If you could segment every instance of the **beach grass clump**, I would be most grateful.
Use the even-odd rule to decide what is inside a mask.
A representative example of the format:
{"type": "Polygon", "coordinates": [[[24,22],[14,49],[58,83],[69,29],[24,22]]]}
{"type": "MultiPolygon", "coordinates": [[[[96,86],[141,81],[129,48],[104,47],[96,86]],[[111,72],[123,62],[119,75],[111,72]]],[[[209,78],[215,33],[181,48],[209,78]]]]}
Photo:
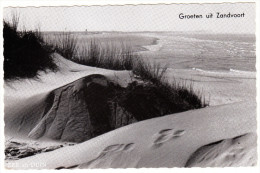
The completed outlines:
{"type": "Polygon", "coordinates": [[[154,62],[153,62],[146,61],[140,57],[139,58],[138,57],[134,63],[133,70],[132,68],[133,74],[134,74],[139,77],[144,81],[146,81],[155,84],[159,84],[163,82],[161,81],[164,81],[166,77],[165,76],[166,70],[167,72],[167,66],[166,64],[163,68],[160,63],[154,62]]]}
{"type": "Polygon", "coordinates": [[[166,75],[167,67],[165,66],[162,67],[159,63],[148,63],[147,61],[139,60],[135,65],[133,71],[136,76],[140,78],[142,82],[134,82],[128,85],[125,91],[121,97],[120,103],[139,120],[143,120],[147,119],[180,112],[206,107],[207,105],[203,96],[201,92],[195,91],[193,83],[183,82],[177,82],[176,80],[168,81],[166,75]]]}
{"type": "Polygon", "coordinates": [[[53,53],[51,47],[44,43],[43,38],[39,30],[33,31],[28,31],[24,30],[22,31],[18,31],[19,16],[15,14],[10,22],[4,20],[3,36],[4,40],[4,79],[7,80],[11,79],[30,78],[37,77],[39,71],[46,71],[47,69],[55,71],[57,67],[51,54],[53,53]]]}
{"type": "Polygon", "coordinates": [[[107,69],[116,70],[132,70],[134,62],[137,58],[137,56],[134,52],[131,46],[127,45],[123,43],[116,44],[112,42],[110,43],[102,43],[95,39],[92,39],[87,43],[80,46],[78,37],[71,33],[64,32],[56,37],[55,40],[49,41],[48,40],[45,42],[49,42],[54,45],[54,49],[64,57],[75,62],[79,64],[107,69]]]}
{"type": "Polygon", "coordinates": [[[84,45],[84,46],[79,53],[78,56],[75,61],[78,63],[85,65],[102,68],[106,69],[117,70],[132,70],[133,68],[134,61],[137,59],[137,55],[134,54],[133,51],[130,46],[125,45],[122,43],[118,45],[112,43],[108,44],[102,44],[100,43],[96,40],[92,39],[88,45],[84,45]]]}
{"type": "Polygon", "coordinates": [[[159,64],[154,64],[148,63],[141,58],[141,56],[136,53],[131,45],[127,44],[122,41],[116,42],[110,42],[102,43],[97,39],[94,38],[87,42],[80,45],[79,42],[79,38],[75,34],[68,32],[63,32],[63,33],[56,35],[55,39],[44,39],[49,45],[53,45],[54,49],[64,57],[75,62],[79,64],[107,69],[116,70],[132,70],[136,75],[140,75],[144,79],[154,80],[161,75],[166,68],[162,71],[156,71],[160,68],[155,68],[159,64]],[[154,69],[155,71],[149,71],[154,69]]]}
{"type": "Polygon", "coordinates": [[[52,40],[47,37],[45,37],[45,42],[46,42],[54,48],[56,52],[57,52],[63,56],[65,58],[71,60],[76,61],[75,57],[77,54],[78,48],[77,43],[78,45],[78,37],[74,34],[70,32],[62,32],[55,36],[55,39],[52,39],[52,40]]]}
{"type": "Polygon", "coordinates": [[[185,103],[189,104],[187,106],[189,107],[193,105],[193,108],[199,108],[207,106],[201,92],[195,92],[193,83],[185,81],[180,81],[178,82],[174,79],[170,82],[167,77],[166,74],[168,68],[167,65],[161,66],[160,63],[154,62],[152,63],[144,60],[140,58],[135,64],[133,69],[133,73],[140,78],[141,78],[141,80],[146,82],[150,85],[154,85],[155,86],[164,93],[170,97],[173,102],[178,103],[185,105],[184,103],[185,103]]]}

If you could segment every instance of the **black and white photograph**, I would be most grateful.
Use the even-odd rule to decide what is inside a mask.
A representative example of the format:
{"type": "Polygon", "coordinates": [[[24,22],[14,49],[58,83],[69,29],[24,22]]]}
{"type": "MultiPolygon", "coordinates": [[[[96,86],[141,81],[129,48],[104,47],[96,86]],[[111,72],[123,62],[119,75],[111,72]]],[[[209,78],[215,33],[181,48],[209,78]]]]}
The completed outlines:
{"type": "Polygon", "coordinates": [[[129,4],[65,5],[22,6],[16,5],[3,7],[3,55],[2,59],[3,69],[3,116],[2,116],[4,136],[1,140],[4,156],[2,160],[6,170],[72,170],[119,168],[201,168],[245,167],[254,168],[258,167],[257,140],[257,91],[256,16],[256,2],[186,3],[129,4]]]}

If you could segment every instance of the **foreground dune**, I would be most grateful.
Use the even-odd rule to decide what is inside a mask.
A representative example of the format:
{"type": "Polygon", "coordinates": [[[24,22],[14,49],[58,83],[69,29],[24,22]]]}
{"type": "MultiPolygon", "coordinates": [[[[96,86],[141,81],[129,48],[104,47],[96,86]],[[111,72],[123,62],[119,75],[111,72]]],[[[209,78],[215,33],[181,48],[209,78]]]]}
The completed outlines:
{"type": "Polygon", "coordinates": [[[65,168],[120,168],[133,167],[137,168],[146,167],[173,167],[196,166],[216,166],[220,167],[225,166],[251,166],[256,164],[256,140],[255,136],[256,130],[256,122],[255,105],[244,103],[234,103],[236,104],[206,108],[198,110],[185,112],[158,118],[147,120],[130,125],[121,128],[97,137],[83,143],[72,146],[63,147],[54,151],[38,155],[7,163],[7,166],[15,162],[16,168],[20,169],[31,163],[42,163],[41,167],[32,167],[35,168],[54,168],[58,169],[65,168]],[[216,143],[222,139],[223,141],[216,143]]]}
{"type": "MultiPolygon", "coordinates": [[[[86,115],[87,109],[84,101],[79,97],[83,94],[97,93],[100,86],[107,86],[110,82],[122,87],[127,85],[132,79],[130,72],[126,71],[118,72],[79,65],[64,59],[56,54],[58,60],[60,71],[55,73],[42,74],[38,80],[19,81],[5,84],[5,130],[6,140],[20,140],[28,143],[35,142],[48,145],[55,143],[62,144],[66,141],[78,142],[87,141],[73,146],[65,146],[55,150],[14,161],[6,160],[6,167],[12,169],[26,169],[30,168],[37,169],[47,168],[51,169],[74,168],[123,168],[132,167],[136,168],[147,167],[202,167],[215,166],[219,167],[230,166],[254,166],[256,162],[256,104],[254,100],[255,92],[255,77],[251,74],[210,74],[196,71],[192,72],[195,88],[205,87],[205,93],[213,93],[211,107],[150,119],[132,124],[135,120],[117,108],[114,119],[101,123],[108,123],[117,129],[99,136],[99,130],[98,121],[93,121],[95,125],[85,123],[96,118],[90,113],[86,115]],[[94,90],[85,90],[81,94],[82,88],[88,88],[89,84],[94,85],[94,90]],[[92,131],[98,131],[94,136],[92,131]]],[[[191,71],[182,72],[178,70],[170,73],[181,79],[191,71]]],[[[98,105],[102,107],[102,99],[98,105]]],[[[97,116],[102,116],[102,110],[97,116]]]]}

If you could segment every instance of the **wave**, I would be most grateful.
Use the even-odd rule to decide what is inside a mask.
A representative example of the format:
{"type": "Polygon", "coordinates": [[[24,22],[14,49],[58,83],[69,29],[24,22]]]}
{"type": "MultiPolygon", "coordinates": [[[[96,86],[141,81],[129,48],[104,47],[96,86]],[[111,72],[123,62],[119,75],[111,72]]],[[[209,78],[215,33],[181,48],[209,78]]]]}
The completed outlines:
{"type": "Polygon", "coordinates": [[[233,69],[230,69],[230,72],[241,73],[256,73],[252,71],[245,71],[233,69]]]}
{"type": "Polygon", "coordinates": [[[198,68],[193,67],[192,70],[194,70],[204,72],[208,72],[210,71],[206,71],[198,68]]]}
{"type": "Polygon", "coordinates": [[[192,70],[195,70],[200,72],[211,73],[216,73],[225,72],[223,71],[215,71],[205,70],[198,68],[193,67],[192,70]]]}
{"type": "Polygon", "coordinates": [[[200,72],[211,73],[239,73],[243,74],[256,73],[253,71],[245,71],[234,69],[229,69],[229,72],[228,70],[224,71],[215,71],[205,70],[198,68],[193,67],[192,70],[195,70],[200,72]]]}
{"type": "Polygon", "coordinates": [[[160,41],[160,39],[158,38],[156,38],[151,45],[147,45],[141,46],[147,50],[144,51],[149,51],[153,52],[158,51],[161,49],[162,49],[163,45],[160,41]]]}

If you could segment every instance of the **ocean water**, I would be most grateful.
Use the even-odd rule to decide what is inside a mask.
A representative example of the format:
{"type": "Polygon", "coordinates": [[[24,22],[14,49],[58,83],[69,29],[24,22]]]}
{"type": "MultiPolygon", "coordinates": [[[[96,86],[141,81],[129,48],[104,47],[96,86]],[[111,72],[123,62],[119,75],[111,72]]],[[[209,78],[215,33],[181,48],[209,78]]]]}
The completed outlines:
{"type": "Polygon", "coordinates": [[[200,34],[180,33],[157,33],[148,35],[158,38],[157,44],[148,46],[144,46],[147,50],[140,53],[147,58],[155,60],[163,64],[167,64],[169,68],[180,69],[189,69],[211,71],[229,71],[238,72],[243,71],[248,72],[252,72],[256,71],[255,66],[256,62],[255,45],[255,35],[245,34],[206,34],[198,33],[200,34]]]}

